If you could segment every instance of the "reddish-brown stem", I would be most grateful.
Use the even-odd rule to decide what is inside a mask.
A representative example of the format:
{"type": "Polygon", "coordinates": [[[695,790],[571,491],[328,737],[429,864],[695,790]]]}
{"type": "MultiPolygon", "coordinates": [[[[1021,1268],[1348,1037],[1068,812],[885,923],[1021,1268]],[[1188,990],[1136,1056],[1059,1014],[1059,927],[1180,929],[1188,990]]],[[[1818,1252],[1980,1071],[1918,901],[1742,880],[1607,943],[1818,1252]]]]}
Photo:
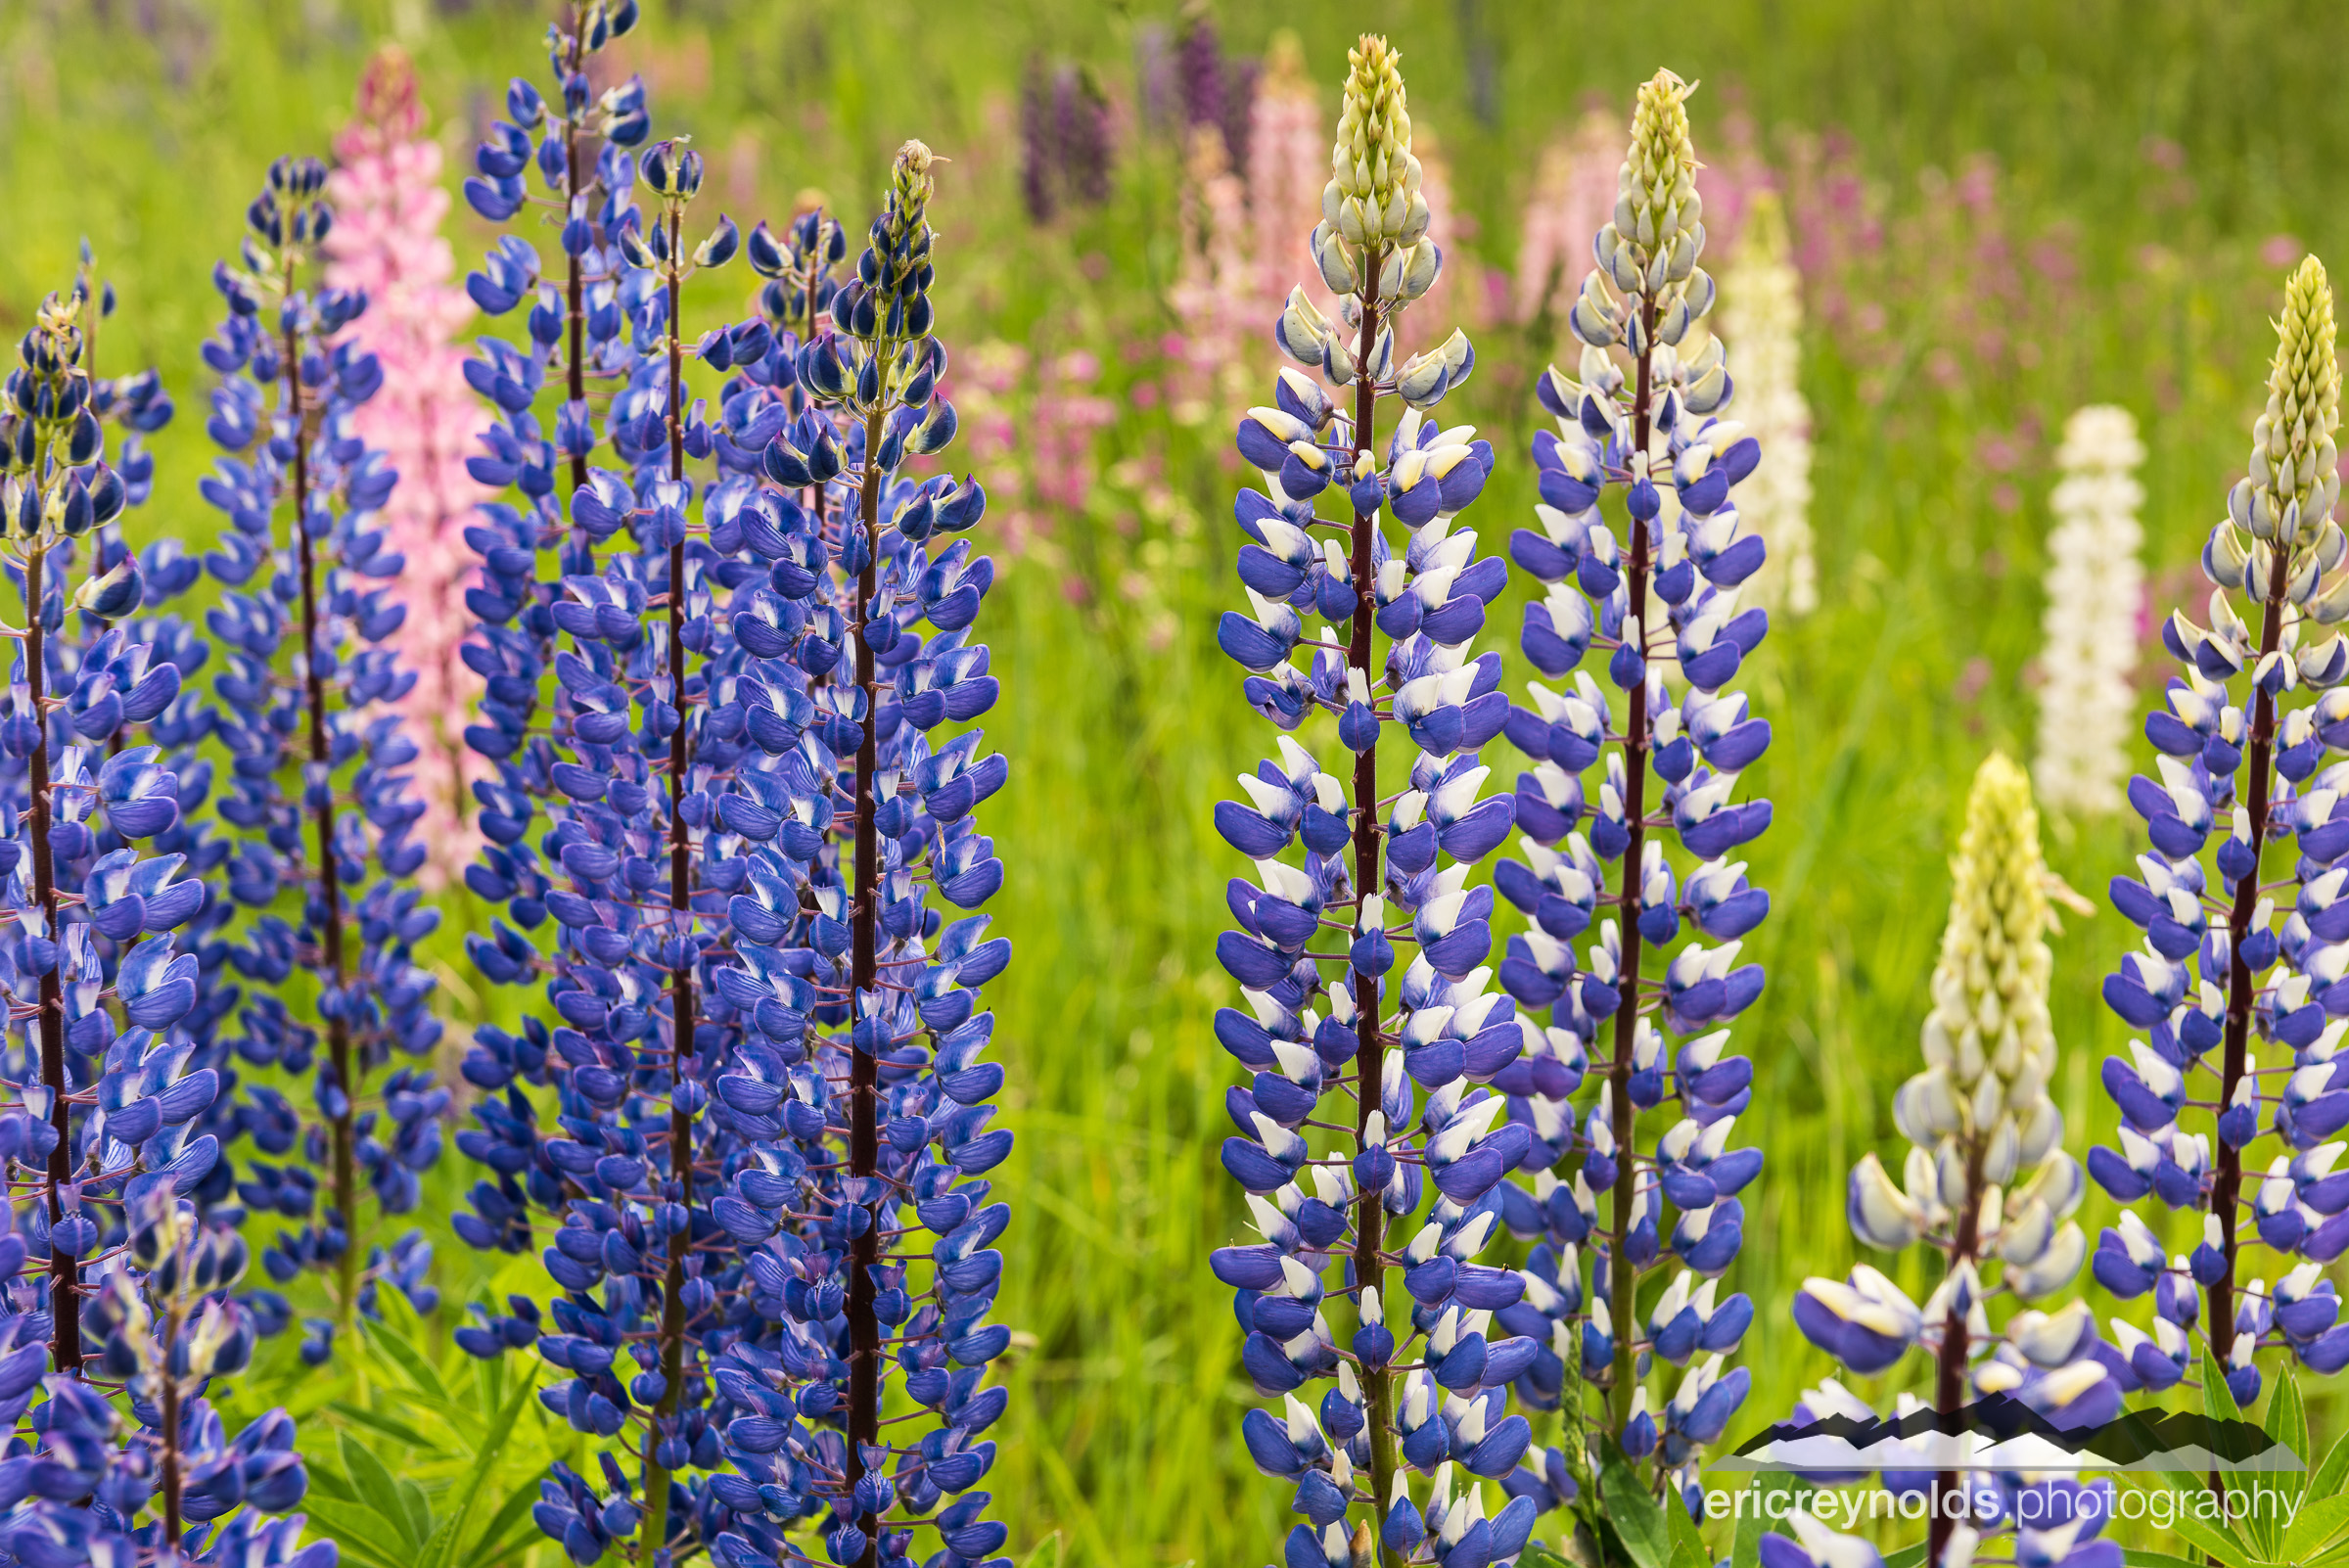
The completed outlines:
{"type": "MultiPolygon", "coordinates": [[[[40,975],[38,1006],[42,1079],[49,1100],[49,1119],[56,1139],[47,1160],[46,1199],[52,1233],[65,1217],[62,1189],[72,1179],[65,1048],[65,1024],[59,964],[62,960],[59,903],[50,837],[52,822],[44,630],[41,612],[45,551],[36,545],[24,557],[26,632],[23,644],[28,703],[39,735],[28,755],[28,807],[25,831],[30,840],[34,899],[43,911],[46,938],[57,947],[58,955],[40,975]]],[[[50,1262],[53,1370],[80,1377],[82,1358],[78,1313],[78,1262],[52,1244],[50,1262]]]]}
{"type": "MultiPolygon", "coordinates": [[[[2260,896],[2260,866],[2270,819],[2270,776],[2277,724],[2276,701],[2264,688],[2256,688],[2243,770],[2248,780],[2247,808],[2252,864],[2236,882],[2229,918],[2230,949],[2229,1001],[2224,1037],[2220,1112],[2224,1115],[2245,1074],[2255,980],[2243,954],[2260,896]]],[[[2238,1213],[2242,1169],[2240,1149],[2220,1137],[2210,1206],[2219,1222],[2226,1269],[2206,1295],[2206,1338],[2220,1376],[2226,1375],[2235,1334],[2234,1279],[2238,1249],[2238,1213]]],[[[2280,642],[2290,551],[2288,540],[2271,540],[2272,563],[2263,602],[2260,659],[2274,653],[2280,642]]],[[[2214,1470],[2209,1483],[2214,1494],[2223,1493],[2222,1477],[2214,1470]]]]}
{"type": "MultiPolygon", "coordinates": [[[[1357,972],[1353,979],[1357,1023],[1357,1148],[1367,1142],[1369,1117],[1381,1106],[1384,1045],[1379,980],[1357,972]]],[[[1383,887],[1376,737],[1355,759],[1353,843],[1356,895],[1363,900],[1379,895],[1383,887]]],[[[1348,668],[1368,686],[1374,681],[1372,634],[1375,581],[1373,545],[1378,526],[1378,510],[1356,511],[1351,533],[1351,575],[1358,601],[1349,627],[1348,668]]],[[[1357,353],[1358,374],[1352,443],[1356,457],[1372,448],[1377,388],[1366,367],[1371,363],[1379,327],[1379,253],[1366,256],[1357,353]]],[[[1370,1441],[1373,1520],[1387,1506],[1397,1465],[1391,1374],[1382,1368],[1364,1370],[1363,1381],[1370,1441]]],[[[1366,1189],[1357,1195],[1354,1268],[1359,1299],[1383,1299],[1383,1192],[1366,1189]]],[[[1386,1562],[1394,1563],[1394,1553],[1381,1549],[1386,1562]]]]}
{"type": "MultiPolygon", "coordinates": [[[[1637,926],[1644,835],[1645,789],[1649,755],[1646,682],[1643,676],[1628,694],[1624,731],[1625,796],[1622,805],[1628,832],[1616,906],[1621,920],[1621,968],[1616,987],[1622,999],[1613,1019],[1613,1056],[1607,1071],[1609,1117],[1617,1163],[1609,1236],[1610,1314],[1615,1340],[1609,1425],[1618,1440],[1630,1422],[1636,1378],[1635,1272],[1626,1256],[1628,1238],[1636,1222],[1638,1173],[1635,1159],[1635,1114],[1629,1091],[1640,1000],[1642,940],[1637,926]]],[[[1627,603],[1624,634],[1645,639],[1651,556],[1650,523],[1634,519],[1626,564],[1627,603]]],[[[1633,465],[1635,479],[1641,477],[1651,441],[1652,348],[1638,355],[1635,387],[1633,465]]],[[[1645,342],[1653,344],[1658,308],[1652,298],[1640,298],[1645,342]]],[[[1638,648],[1644,669],[1645,647],[1638,648]]]]}
{"type": "MultiPolygon", "coordinates": [[[[865,450],[858,518],[864,536],[864,564],[858,577],[855,596],[856,680],[866,699],[855,761],[854,898],[852,914],[852,1021],[861,1015],[864,996],[878,981],[878,842],[874,781],[877,771],[877,666],[867,627],[876,594],[881,473],[875,459],[883,440],[884,416],[878,407],[866,414],[865,450]]],[[[877,1282],[873,1276],[882,1251],[878,1206],[870,1222],[852,1244],[846,1309],[851,1338],[846,1477],[852,1493],[867,1472],[862,1448],[879,1440],[882,1335],[876,1309],[877,1282]]],[[[860,1203],[878,1173],[878,1065],[876,1055],[854,1044],[852,1022],[850,1104],[850,1173],[860,1203]]],[[[874,1568],[878,1560],[879,1521],[869,1513],[858,1520],[867,1542],[860,1568],[874,1568]]]]}
{"type": "Polygon", "coordinates": [[[181,1413],[177,1378],[170,1361],[182,1324],[176,1301],[165,1308],[163,1343],[164,1360],[160,1390],[161,1490],[163,1518],[163,1564],[177,1564],[184,1527],[183,1510],[183,1472],[180,1446],[181,1413]]]}
{"type": "MultiPolygon", "coordinates": [[[[671,971],[671,1084],[679,1091],[691,1077],[697,1015],[695,1000],[690,841],[683,810],[688,771],[688,653],[683,642],[686,593],[685,546],[681,534],[669,540],[667,626],[674,715],[668,767],[672,939],[682,944],[681,960],[671,971]]],[[[690,1242],[690,1229],[668,1236],[659,1344],[665,1387],[644,1439],[646,1508],[638,1561],[649,1564],[666,1539],[670,1472],[656,1457],[664,1424],[679,1409],[683,1383],[685,1254],[690,1242]]],[[[670,480],[681,484],[684,478],[682,357],[678,239],[681,215],[673,209],[668,215],[670,263],[668,280],[668,423],[670,480]]],[[[672,1092],[668,1131],[671,1180],[679,1187],[675,1203],[689,1211],[692,1200],[692,1121],[682,1092],[672,1092]]]]}
{"type": "MultiPolygon", "coordinates": [[[[585,399],[583,264],[579,254],[567,254],[567,326],[568,340],[567,388],[569,400],[576,405],[585,399]]],[[[580,154],[578,120],[567,108],[564,129],[567,220],[576,207],[580,188],[580,154]]],[[[579,69],[582,36],[576,11],[571,16],[569,71],[575,75],[579,69]]],[[[580,451],[571,455],[571,476],[574,492],[588,483],[587,453],[580,451]]],[[[584,543],[584,531],[578,530],[575,539],[584,543]]]]}
{"type": "MultiPolygon", "coordinates": [[[[292,484],[293,531],[299,558],[303,705],[310,764],[302,793],[317,792],[313,811],[316,836],[322,984],[340,992],[347,980],[332,772],[333,759],[326,718],[325,688],[319,666],[321,635],[315,553],[309,526],[308,415],[301,389],[299,340],[290,313],[282,330],[284,397],[293,428],[292,484]]],[[[327,1023],[330,1062],[345,1107],[330,1125],[333,1198],[345,1240],[338,1261],[339,1294],[337,1313],[340,1329],[346,1334],[354,1324],[359,1252],[355,1162],[355,1118],[359,1085],[348,1025],[338,1007],[327,1023]]],[[[287,296],[293,294],[290,261],[287,296]]]]}
{"type": "MultiPolygon", "coordinates": [[[[1944,1415],[1956,1412],[1965,1405],[1969,1335],[1966,1310],[1954,1298],[1942,1325],[1942,1336],[1936,1362],[1935,1410],[1944,1415]]],[[[1957,1217],[1950,1266],[1952,1270],[1973,1262],[1979,1249],[1980,1193],[1982,1188],[1983,1151],[1978,1137],[1967,1149],[1965,1196],[1957,1217]]],[[[1937,1477],[1937,1492],[1930,1514],[1926,1562],[1929,1568],[1939,1568],[1959,1520],[1949,1513],[1947,1499],[1961,1495],[1962,1478],[1957,1470],[1942,1470],[1937,1477]]],[[[1944,1433],[1943,1441],[1950,1441],[1954,1434],[1944,1433]]]]}

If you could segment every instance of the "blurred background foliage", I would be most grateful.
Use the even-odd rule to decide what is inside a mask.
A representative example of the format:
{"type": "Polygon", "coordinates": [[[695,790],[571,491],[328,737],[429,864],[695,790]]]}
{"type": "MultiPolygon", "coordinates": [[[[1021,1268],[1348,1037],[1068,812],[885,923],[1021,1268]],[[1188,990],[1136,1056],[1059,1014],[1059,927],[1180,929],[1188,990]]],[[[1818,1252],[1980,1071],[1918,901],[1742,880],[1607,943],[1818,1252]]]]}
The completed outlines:
{"type": "MultiPolygon", "coordinates": [[[[1211,637],[1231,582],[1229,413],[1264,396],[1270,310],[1217,269],[1233,222],[1326,174],[1311,137],[1286,171],[1243,156],[1251,95],[1302,79],[1326,126],[1353,32],[1383,28],[1402,47],[1418,135],[1450,190],[1436,220],[1451,260],[1443,304],[1477,337],[1480,372],[1444,412],[1479,424],[1505,458],[1470,521],[1497,546],[1531,509],[1531,381],[1555,346],[1518,253],[1543,154],[1590,112],[1623,123],[1632,87],[1662,64],[1695,79],[1699,149],[1737,189],[1781,188],[1804,281],[1821,608],[1773,629],[1750,685],[1778,738],[1748,781],[1778,812],[1751,860],[1778,910],[1752,945],[1772,983],[1738,1031],[1759,1071],[1746,1131],[1769,1151],[1737,1281],[1758,1298],[1754,1392],[1733,1438],[1770,1421],[1829,1367],[1789,1330],[1784,1305],[1801,1276],[1849,1267],[1841,1176],[1861,1151],[1890,1142],[1889,1091],[1911,1067],[1965,781],[1991,747],[2029,755],[2052,448],[2072,407],[2118,401],[2142,424],[2152,611],[2199,601],[2192,558],[2244,456],[2283,272],[2305,248],[2341,259],[2349,101],[2336,87],[2349,15],[2335,6],[2139,0],[1789,0],[1603,8],[1495,0],[1304,0],[1209,12],[1070,0],[654,0],[623,57],[651,85],[656,135],[692,134],[735,216],[783,218],[814,191],[861,224],[895,145],[917,134],[942,151],[940,311],[973,465],[996,497],[988,532],[1007,573],[987,629],[1006,689],[991,731],[1015,770],[990,822],[1012,873],[993,908],[1019,954],[998,990],[1019,1151],[999,1179],[1016,1207],[1002,1309],[1019,1335],[995,1472],[1017,1551],[1090,1564],[1262,1560],[1284,1528],[1276,1493],[1242,1474],[1237,1329],[1205,1256],[1241,1232],[1239,1195],[1214,1165],[1229,1070],[1207,1026],[1231,990],[1211,957],[1232,855],[1210,831],[1209,808],[1265,743],[1211,637]],[[1023,164],[1074,123],[1107,130],[1108,162],[1023,164]],[[1194,131],[1206,61],[1224,99],[1222,149],[1194,131]]],[[[208,543],[199,344],[218,310],[208,279],[271,156],[325,152],[369,50],[393,39],[414,56],[455,174],[513,73],[535,70],[544,8],[509,0],[0,0],[0,329],[18,332],[89,237],[123,301],[100,347],[106,369],[154,362],[181,401],[145,520],[208,543]]],[[[278,1344],[233,1401],[295,1405],[318,1479],[318,1522],[381,1537],[365,1563],[552,1561],[509,1503],[573,1436],[531,1405],[497,1426],[524,1362],[482,1372],[447,1345],[465,1301],[544,1285],[533,1259],[494,1270],[437,1228],[444,1305],[312,1377],[278,1344]]],[[[2093,1065],[2123,1037],[2096,991],[2134,933],[2107,909],[2058,939],[2055,1019],[2066,1055],[2056,1087],[2076,1152],[2111,1130],[2093,1065]]],[[[2048,819],[2051,861],[2094,896],[2137,849],[2130,822],[2048,819]]],[[[461,971],[462,897],[438,947],[460,1023],[514,1010],[461,971]]],[[[453,1150],[432,1181],[426,1212],[446,1214],[472,1176],[453,1150]]],[[[1257,269],[1303,271],[1306,215],[1257,269]]],[[[748,297],[741,273],[705,289],[705,326],[748,297]]],[[[461,207],[450,230],[464,258],[484,236],[461,207]]]]}

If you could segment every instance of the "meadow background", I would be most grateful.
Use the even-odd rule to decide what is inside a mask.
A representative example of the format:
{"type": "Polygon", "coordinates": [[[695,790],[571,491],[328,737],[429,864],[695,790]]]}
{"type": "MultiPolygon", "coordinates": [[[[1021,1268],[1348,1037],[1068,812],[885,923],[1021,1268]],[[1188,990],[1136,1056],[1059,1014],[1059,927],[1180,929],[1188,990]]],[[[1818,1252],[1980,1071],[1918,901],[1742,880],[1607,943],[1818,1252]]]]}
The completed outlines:
{"type": "MultiPolygon", "coordinates": [[[[1493,545],[1530,515],[1531,379],[1555,349],[1548,318],[1519,319],[1512,268],[1540,155],[1592,108],[1626,118],[1632,87],[1663,64],[1693,79],[1699,154],[1770,172],[1785,192],[1804,287],[1821,608],[1775,624],[1748,683],[1777,741],[1747,781],[1778,813],[1750,858],[1777,912],[1752,942],[1771,988],[1738,1030],[1759,1073],[1747,1133],[1770,1151],[1735,1278],[1761,1310],[1744,1355],[1757,1383],[1732,1438],[1773,1419],[1829,1365],[1791,1331],[1785,1305],[1802,1276],[1849,1268],[1841,1176],[1861,1151],[1891,1146],[1889,1092],[1912,1064],[1965,782],[1990,748],[2029,756],[2052,451],[2071,408],[2113,400],[2140,420],[2153,603],[2200,605],[2192,558],[2244,456],[2284,272],[2305,249],[2344,260],[2349,12],[2322,4],[1808,0],[1617,8],[1478,0],[1294,0],[1211,14],[1230,62],[1264,61],[1285,28],[1333,121],[1345,49],[1358,27],[1385,29],[1402,49],[1418,132],[1441,148],[1450,311],[1471,323],[1480,368],[1444,411],[1488,433],[1505,459],[1470,519],[1493,545]]],[[[1017,1213],[1000,1311],[1019,1335],[993,1487],[1020,1553],[1085,1565],[1261,1561],[1277,1552],[1282,1494],[1250,1475],[1236,1441],[1239,1332],[1205,1257],[1242,1229],[1238,1192],[1215,1166],[1229,1068],[1208,1026],[1233,990],[1211,956],[1235,857],[1211,832],[1210,807],[1269,743],[1213,644],[1214,616],[1233,596],[1227,406],[1272,368],[1259,340],[1200,365],[1183,280],[1201,210],[1166,71],[1183,18],[1168,3],[655,0],[622,55],[651,85],[656,135],[690,133],[710,157],[719,203],[747,224],[819,189],[860,228],[896,144],[917,134],[953,160],[940,183],[940,328],[955,351],[972,464],[996,497],[986,531],[1005,573],[986,625],[1007,695],[990,728],[1015,769],[989,820],[1011,873],[992,908],[1018,958],[996,990],[1018,1152],[998,1176],[1017,1213]],[[1024,78],[1070,69],[1099,87],[1117,139],[1106,197],[1035,223],[1021,203],[1018,106],[1024,78]]],[[[142,524],[210,541],[198,346],[217,311],[208,278],[270,157],[326,151],[369,50],[394,38],[413,55],[455,171],[513,73],[539,74],[543,7],[498,0],[0,0],[0,330],[17,333],[88,237],[121,298],[102,368],[156,363],[180,402],[142,524]]],[[[230,1403],[294,1405],[318,1482],[314,1519],[373,1500],[425,1543],[451,1491],[480,1471],[506,1526],[445,1561],[517,1561],[531,1476],[575,1440],[530,1406],[493,1454],[484,1425],[523,1363],[482,1375],[446,1340],[467,1300],[544,1284],[533,1259],[494,1271],[440,1228],[441,1309],[312,1376],[278,1342],[230,1403]]],[[[2094,1065],[2124,1037],[2096,989],[2135,934],[2107,908],[2057,939],[2058,1097],[2076,1153],[2112,1126],[2094,1065]]],[[[2048,819],[2052,863],[2096,899],[2138,848],[2132,821],[2048,819]]],[[[484,911],[455,897],[438,955],[459,1025],[514,1009],[464,972],[459,937],[484,911]]],[[[428,1183],[427,1213],[447,1213],[474,1176],[454,1150],[428,1183]]],[[[484,232],[461,208],[449,227],[463,264],[484,232]]],[[[399,1535],[346,1560],[422,1561],[399,1535]]]]}

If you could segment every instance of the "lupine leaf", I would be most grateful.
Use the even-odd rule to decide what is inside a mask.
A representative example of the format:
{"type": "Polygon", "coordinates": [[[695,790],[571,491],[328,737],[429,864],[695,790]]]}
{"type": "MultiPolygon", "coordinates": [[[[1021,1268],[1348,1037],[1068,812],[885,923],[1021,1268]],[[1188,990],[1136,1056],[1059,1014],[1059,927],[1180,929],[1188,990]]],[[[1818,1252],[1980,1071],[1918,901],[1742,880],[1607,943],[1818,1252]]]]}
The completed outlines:
{"type": "MultiPolygon", "coordinates": [[[[2287,1367],[2280,1377],[2266,1412],[2265,1429],[2270,1437],[2289,1450],[2305,1466],[2312,1456],[2310,1435],[2305,1406],[2295,1377],[2287,1367]]],[[[2306,1478],[2305,1471],[2296,1485],[2305,1488],[2306,1478]]]]}
{"type": "Polygon", "coordinates": [[[2196,1482],[2184,1484],[2166,1479],[2155,1481],[2126,1475],[2120,1479],[2134,1490],[2149,1493],[2164,1488],[2183,1494],[2188,1502],[2174,1511],[2170,1526],[2187,1543],[2227,1568],[2252,1568],[2261,1558],[2227,1526],[2193,1517],[2190,1499],[2203,1489],[2196,1482]]]}
{"type": "Polygon", "coordinates": [[[1677,1495],[1669,1498],[1661,1509],[1668,1527],[1671,1547],[1670,1568],[1708,1568],[1713,1561],[1687,1509],[1677,1495]]]}
{"type": "Polygon", "coordinates": [[[2345,1480],[2349,1480],[2349,1433],[2335,1441],[2323,1459],[2315,1467],[2308,1480],[2308,1496],[2321,1498],[2341,1491],[2345,1480]]]}
{"type": "Polygon", "coordinates": [[[1921,1542],[1884,1555],[1885,1568],[1915,1568],[1924,1562],[1930,1544],[1921,1542]]]}
{"type": "Polygon", "coordinates": [[[437,1371],[413,1346],[387,1325],[377,1325],[368,1337],[371,1346],[381,1351],[400,1368],[426,1397],[444,1407],[454,1407],[454,1403],[437,1371]]]}
{"type": "Polygon", "coordinates": [[[1605,1441],[1598,1483],[1600,1496],[1607,1511],[1606,1517],[1636,1568],[1670,1568],[1670,1541],[1662,1509],[1655,1502],[1621,1451],[1610,1438],[1605,1441]]]}
{"type": "Polygon", "coordinates": [[[441,1531],[436,1533],[436,1545],[420,1559],[420,1568],[447,1568],[452,1563],[461,1533],[482,1489],[503,1452],[524,1405],[531,1394],[533,1380],[526,1376],[518,1381],[512,1394],[496,1411],[487,1431],[474,1451],[467,1478],[441,1531]]]}
{"type": "Polygon", "coordinates": [[[2123,1560],[2131,1568],[2208,1568],[2198,1560],[2142,1548],[2128,1547],[2123,1550],[2123,1560]]]}
{"type": "Polygon", "coordinates": [[[1753,1499],[1749,1510],[1742,1507],[1734,1511],[1736,1522],[1730,1557],[1732,1568],[1758,1568],[1760,1540],[1769,1523],[1767,1504],[1772,1496],[1796,1491],[1796,1483],[1792,1476],[1782,1471],[1772,1471],[1757,1475],[1750,1484],[1745,1495],[1753,1499]]]}
{"type": "Polygon", "coordinates": [[[1521,1568],[1568,1568],[1565,1560],[1547,1546],[1538,1542],[1529,1542],[1516,1560],[1521,1568]]]}
{"type": "Polygon", "coordinates": [[[391,1439],[408,1449],[429,1453],[438,1452],[439,1445],[417,1428],[385,1413],[338,1400],[329,1402],[325,1407],[354,1424],[366,1427],[391,1439]]]}
{"type": "Polygon", "coordinates": [[[535,1525],[529,1517],[530,1506],[538,1498],[540,1479],[533,1475],[525,1479],[507,1498],[483,1533],[477,1554],[486,1554],[486,1560],[493,1560],[516,1548],[508,1537],[518,1524],[526,1526],[526,1532],[515,1539],[527,1543],[537,1534],[535,1525]]]}
{"type": "Polygon", "coordinates": [[[347,1430],[339,1435],[340,1448],[345,1470],[356,1496],[396,1531],[411,1549],[420,1545],[421,1536],[414,1531],[394,1479],[381,1459],[347,1430]]]}
{"type": "Polygon", "coordinates": [[[308,1517],[310,1536],[335,1539],[345,1561],[357,1562],[365,1568],[410,1568],[406,1554],[392,1549],[395,1531],[392,1523],[371,1509],[330,1501],[317,1496],[313,1485],[313,1493],[303,1499],[302,1510],[308,1517]]]}
{"type": "Polygon", "coordinates": [[[433,1510],[421,1487],[411,1480],[403,1476],[395,1479],[395,1493],[405,1512],[412,1538],[420,1544],[431,1536],[434,1527],[433,1510]]]}
{"type": "Polygon", "coordinates": [[[2298,1562],[2305,1560],[2332,1540],[2349,1521],[2349,1495],[2334,1494],[2309,1497],[2283,1534],[2280,1549],[2280,1560],[2298,1562]]]}

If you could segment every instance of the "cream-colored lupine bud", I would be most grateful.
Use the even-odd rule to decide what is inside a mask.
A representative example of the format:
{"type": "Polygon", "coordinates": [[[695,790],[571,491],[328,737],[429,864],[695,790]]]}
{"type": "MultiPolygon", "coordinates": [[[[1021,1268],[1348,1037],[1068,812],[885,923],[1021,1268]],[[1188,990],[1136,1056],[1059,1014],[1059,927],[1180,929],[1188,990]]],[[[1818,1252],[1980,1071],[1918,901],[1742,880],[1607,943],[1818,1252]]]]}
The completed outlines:
{"type": "Polygon", "coordinates": [[[1950,917],[1929,990],[1935,1005],[1920,1040],[1928,1060],[1946,1059],[1977,1137],[1992,1131],[1989,1122],[2010,1105],[2035,1097],[2051,1072],[2054,1047],[2047,1001],[2052,957],[2043,937],[2050,926],[2046,871],[2039,847],[2037,816],[2027,776],[2003,754],[1992,754],[1978,769],[1969,800],[1966,823],[1952,864],[1954,882],[1950,917]]]}
{"type": "MultiPolygon", "coordinates": [[[[1638,91],[1632,127],[1632,142],[1619,177],[1618,229],[1643,253],[1643,266],[1661,261],[1668,272],[1676,266],[1675,254],[1686,244],[1686,262],[1676,264],[1683,280],[1701,243],[1701,202],[1695,189],[1696,161],[1685,104],[1693,88],[1668,69],[1661,69],[1638,91]]],[[[1656,277],[1659,286],[1670,278],[1656,277]]]]}
{"type": "Polygon", "coordinates": [[[1415,243],[1427,230],[1427,205],[1419,194],[1421,169],[1410,150],[1411,131],[1399,55],[1382,35],[1364,34],[1349,55],[1350,68],[1332,156],[1332,177],[1323,195],[1323,215],[1348,241],[1373,251],[1415,243]]]}
{"type": "MultiPolygon", "coordinates": [[[[2122,806],[2136,725],[2135,674],[2142,583],[2139,512],[2144,494],[2135,476],[2145,455],[2131,415],[2120,407],[2099,405],[2081,408],[2070,417],[2056,461],[2063,477],[2050,497],[2057,525],[2050,537],[2036,781],[2041,796],[2052,808],[2088,814],[2115,811],[2122,806]]],[[[2223,535],[2218,560],[2227,560],[2223,535]]]]}
{"type": "MultiPolygon", "coordinates": [[[[2279,341],[2271,368],[2267,403],[2255,423],[2250,462],[2251,530],[2259,537],[2276,536],[2289,527],[2288,544],[2313,545],[2322,532],[2338,495],[2336,432],[2340,390],[2332,294],[2322,261],[2310,254],[2287,280],[2284,306],[2277,325],[2279,341]]],[[[2252,586],[2264,596],[2269,584],[2264,577],[2252,586]]]]}

